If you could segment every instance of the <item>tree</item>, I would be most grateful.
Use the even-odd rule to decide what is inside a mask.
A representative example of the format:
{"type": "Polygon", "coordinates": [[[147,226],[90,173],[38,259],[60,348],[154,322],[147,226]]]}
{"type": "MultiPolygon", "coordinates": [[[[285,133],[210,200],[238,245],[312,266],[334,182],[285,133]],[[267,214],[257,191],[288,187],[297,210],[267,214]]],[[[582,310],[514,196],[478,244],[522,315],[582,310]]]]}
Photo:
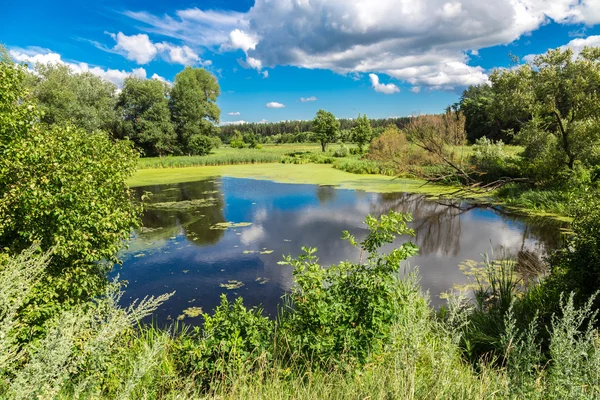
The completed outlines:
{"type": "Polygon", "coordinates": [[[490,78],[495,95],[494,108],[500,116],[530,114],[530,119],[521,121],[521,130],[517,138],[526,148],[525,155],[529,162],[542,168],[540,175],[551,176],[560,171],[561,167],[573,170],[577,161],[588,163],[600,138],[600,52],[600,48],[586,48],[575,57],[571,49],[550,50],[545,54],[537,56],[531,64],[523,65],[515,69],[495,71],[490,78]]]}
{"type": "Polygon", "coordinates": [[[320,142],[323,151],[324,153],[327,149],[328,144],[334,142],[337,137],[340,123],[331,112],[328,112],[323,110],[319,110],[313,122],[313,130],[314,130],[316,139],[320,142]]]}
{"type": "Polygon", "coordinates": [[[60,308],[98,294],[106,282],[105,272],[113,263],[118,262],[117,253],[128,238],[132,227],[138,224],[141,210],[132,200],[126,181],[132,174],[137,164],[137,153],[128,141],[113,141],[104,132],[90,133],[69,123],[49,126],[39,122],[41,114],[24,87],[25,69],[3,59],[0,64],[0,163],[0,253],[17,254],[36,243],[43,252],[51,252],[52,259],[48,270],[22,312],[26,322],[37,326],[60,308]]]}
{"type": "Polygon", "coordinates": [[[441,162],[458,172],[460,177],[466,181],[465,183],[473,183],[474,179],[465,171],[462,165],[462,160],[456,158],[453,146],[459,146],[465,143],[466,136],[464,128],[465,122],[464,116],[459,112],[449,107],[443,115],[422,115],[413,117],[411,121],[406,128],[407,136],[414,144],[430,153],[441,162]]]}
{"type": "Polygon", "coordinates": [[[134,77],[125,78],[124,84],[117,103],[118,114],[123,118],[119,128],[119,138],[129,137],[147,156],[160,156],[174,153],[178,151],[177,137],[172,124],[167,95],[169,89],[166,84],[154,79],[147,80],[134,77]]]}
{"type": "Polygon", "coordinates": [[[352,136],[353,140],[357,143],[361,152],[362,152],[365,144],[369,143],[372,137],[372,131],[370,121],[366,115],[361,116],[359,113],[356,124],[352,130],[352,136]]]}
{"type": "Polygon", "coordinates": [[[81,73],[74,73],[67,65],[53,64],[36,64],[35,71],[28,80],[33,94],[38,101],[39,107],[43,114],[40,119],[47,124],[59,124],[69,121],[89,132],[100,130],[111,131],[117,118],[115,111],[116,95],[116,86],[89,72],[81,73]]]}
{"type": "Polygon", "coordinates": [[[175,82],[170,94],[170,106],[173,120],[180,145],[187,152],[190,137],[194,135],[211,135],[214,130],[214,124],[219,124],[220,110],[216,103],[220,90],[217,80],[214,76],[204,69],[187,67],[175,77],[175,82]]]}
{"type": "Polygon", "coordinates": [[[522,111],[503,115],[499,115],[495,109],[495,91],[489,84],[482,84],[481,85],[471,86],[464,91],[459,104],[459,108],[461,112],[465,117],[465,129],[469,142],[473,143],[478,139],[485,137],[494,140],[501,140],[508,144],[512,139],[511,133],[518,133],[521,126],[521,121],[525,121],[529,119],[528,115],[522,111]]]}

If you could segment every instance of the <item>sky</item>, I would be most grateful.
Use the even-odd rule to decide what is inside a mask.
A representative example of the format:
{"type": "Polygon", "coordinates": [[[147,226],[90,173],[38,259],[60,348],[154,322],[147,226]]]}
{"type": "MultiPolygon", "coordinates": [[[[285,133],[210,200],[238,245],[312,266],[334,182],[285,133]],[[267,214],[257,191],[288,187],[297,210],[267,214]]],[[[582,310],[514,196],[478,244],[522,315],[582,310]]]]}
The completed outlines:
{"type": "Polygon", "coordinates": [[[354,118],[359,113],[378,118],[440,112],[459,99],[463,90],[470,85],[487,83],[493,69],[513,67],[510,55],[515,55],[525,62],[551,48],[570,47],[576,52],[587,46],[600,46],[600,0],[250,0],[162,1],[142,0],[64,1],[30,0],[25,3],[9,0],[1,9],[0,40],[15,61],[29,63],[64,63],[76,72],[89,71],[120,86],[128,75],[171,82],[185,66],[204,67],[217,77],[222,91],[218,100],[222,123],[230,123],[311,119],[320,108],[330,111],[340,118],[354,118]]]}

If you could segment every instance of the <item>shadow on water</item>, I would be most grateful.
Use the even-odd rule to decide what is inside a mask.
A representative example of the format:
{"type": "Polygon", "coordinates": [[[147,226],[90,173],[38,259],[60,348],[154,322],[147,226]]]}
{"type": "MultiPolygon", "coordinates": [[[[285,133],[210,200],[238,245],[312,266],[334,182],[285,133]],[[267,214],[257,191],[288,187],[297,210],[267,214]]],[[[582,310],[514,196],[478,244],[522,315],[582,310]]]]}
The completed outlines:
{"type": "MultiPolygon", "coordinates": [[[[176,295],[154,314],[158,323],[169,322],[179,317],[189,324],[198,324],[202,318],[185,316],[183,311],[194,306],[209,312],[218,304],[220,293],[243,297],[247,305],[263,305],[267,313],[274,315],[282,296],[292,283],[291,268],[276,264],[284,254],[299,255],[303,246],[318,247],[317,255],[324,266],[344,260],[358,260],[359,251],[340,239],[342,230],[351,230],[360,240],[368,233],[363,222],[367,214],[378,216],[392,210],[412,214],[419,255],[410,260],[410,266],[419,266],[422,288],[430,291],[432,304],[441,304],[439,294],[458,284],[466,284],[466,278],[457,266],[467,260],[481,260],[481,254],[493,250],[495,254],[509,253],[518,258],[524,270],[532,274],[541,268],[543,255],[561,245],[561,230],[566,224],[546,219],[532,219],[505,213],[501,209],[478,206],[464,202],[434,201],[420,195],[401,193],[372,193],[339,189],[329,186],[282,184],[268,181],[233,178],[216,178],[197,182],[136,188],[139,198],[147,191],[153,194],[143,217],[143,228],[134,235],[128,250],[123,252],[124,266],[116,271],[129,283],[123,301],[176,290],[176,295]]],[[[402,237],[383,251],[387,251],[410,238],[402,237]]]]}

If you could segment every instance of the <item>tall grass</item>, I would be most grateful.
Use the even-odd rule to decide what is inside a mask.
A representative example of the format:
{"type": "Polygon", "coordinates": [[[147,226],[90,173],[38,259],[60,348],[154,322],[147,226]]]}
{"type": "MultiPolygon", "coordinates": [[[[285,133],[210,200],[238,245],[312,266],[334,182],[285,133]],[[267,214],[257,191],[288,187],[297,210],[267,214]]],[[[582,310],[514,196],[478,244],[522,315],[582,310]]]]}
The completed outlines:
{"type": "MultiPolygon", "coordinates": [[[[287,154],[311,152],[317,154],[321,152],[319,144],[298,144],[264,145],[261,149],[225,147],[213,150],[210,155],[200,156],[173,156],[163,157],[141,158],[138,164],[138,168],[142,169],[151,168],[172,168],[194,166],[211,166],[241,164],[264,163],[273,163],[280,162],[281,158],[287,154]]],[[[331,148],[336,149],[340,145],[332,145],[331,148]]]]}

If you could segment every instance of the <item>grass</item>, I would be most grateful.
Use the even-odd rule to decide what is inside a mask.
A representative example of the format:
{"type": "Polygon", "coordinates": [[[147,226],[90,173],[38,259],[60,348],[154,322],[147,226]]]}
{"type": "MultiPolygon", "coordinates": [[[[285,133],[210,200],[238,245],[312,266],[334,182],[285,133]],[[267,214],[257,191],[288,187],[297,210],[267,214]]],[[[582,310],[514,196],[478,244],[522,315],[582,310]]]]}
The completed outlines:
{"type": "MultiPolygon", "coordinates": [[[[138,169],[159,168],[175,168],[193,166],[211,166],[241,164],[272,163],[280,162],[281,157],[290,153],[300,153],[304,152],[321,153],[320,144],[308,143],[306,144],[292,144],[278,145],[266,144],[260,149],[254,149],[246,148],[240,149],[225,147],[213,150],[210,155],[202,156],[176,156],[144,158],[140,159],[138,165],[138,169]]],[[[329,146],[331,150],[337,149],[340,145],[334,144],[329,146]]]]}

